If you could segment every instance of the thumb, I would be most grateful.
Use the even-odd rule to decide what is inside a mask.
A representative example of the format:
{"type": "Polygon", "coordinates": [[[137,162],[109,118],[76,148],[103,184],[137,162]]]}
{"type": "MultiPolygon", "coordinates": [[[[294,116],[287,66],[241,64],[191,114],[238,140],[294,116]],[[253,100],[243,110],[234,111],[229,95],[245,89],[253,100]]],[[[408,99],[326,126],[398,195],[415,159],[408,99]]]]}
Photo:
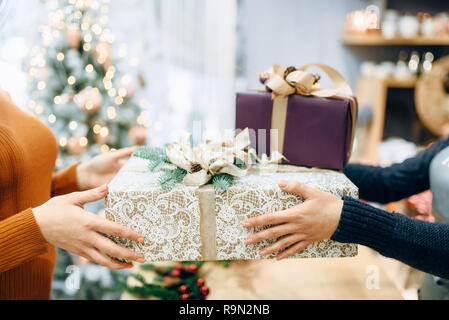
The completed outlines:
{"type": "Polygon", "coordinates": [[[278,184],[279,186],[284,192],[297,195],[305,199],[310,199],[313,195],[314,189],[311,188],[301,183],[294,181],[280,181],[278,184]]]}
{"type": "Polygon", "coordinates": [[[138,146],[135,146],[133,147],[121,149],[117,151],[116,150],[113,154],[116,159],[121,159],[131,157],[132,154],[136,151],[137,147],[138,146]]]}
{"type": "Polygon", "coordinates": [[[107,195],[108,191],[108,185],[104,185],[97,188],[81,192],[76,192],[69,195],[69,197],[70,201],[77,205],[81,206],[87,203],[89,203],[97,201],[102,199],[107,195]]]}

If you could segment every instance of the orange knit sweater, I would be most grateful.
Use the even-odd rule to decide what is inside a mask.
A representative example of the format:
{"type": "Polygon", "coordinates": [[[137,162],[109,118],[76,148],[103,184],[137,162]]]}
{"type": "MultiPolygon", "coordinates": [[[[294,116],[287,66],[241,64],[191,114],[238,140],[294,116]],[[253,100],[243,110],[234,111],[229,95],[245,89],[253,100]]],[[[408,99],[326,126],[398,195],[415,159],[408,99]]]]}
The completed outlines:
{"type": "Polygon", "coordinates": [[[58,151],[55,137],[49,129],[36,118],[20,110],[11,100],[10,96],[5,92],[0,90],[0,299],[49,299],[51,290],[51,282],[57,255],[56,249],[45,241],[35,220],[32,209],[46,202],[50,197],[72,192],[78,189],[76,178],[76,165],[57,173],[53,174],[58,151]]]}

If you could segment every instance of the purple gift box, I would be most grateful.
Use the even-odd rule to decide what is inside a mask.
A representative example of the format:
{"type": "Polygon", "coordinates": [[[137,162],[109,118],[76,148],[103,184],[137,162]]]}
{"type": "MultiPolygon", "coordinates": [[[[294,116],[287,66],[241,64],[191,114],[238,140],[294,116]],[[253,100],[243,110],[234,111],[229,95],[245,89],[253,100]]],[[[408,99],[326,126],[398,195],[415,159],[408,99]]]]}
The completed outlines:
{"type": "MultiPolygon", "coordinates": [[[[357,108],[355,99],[345,98],[324,98],[312,96],[304,96],[296,94],[288,97],[288,105],[286,111],[283,145],[278,149],[289,160],[284,163],[309,167],[316,167],[326,169],[342,170],[350,158],[356,123],[357,108]]],[[[270,131],[273,122],[273,103],[272,94],[267,92],[237,93],[236,110],[236,129],[249,128],[252,133],[253,147],[260,153],[270,153],[271,148],[270,141],[270,131]]]]}

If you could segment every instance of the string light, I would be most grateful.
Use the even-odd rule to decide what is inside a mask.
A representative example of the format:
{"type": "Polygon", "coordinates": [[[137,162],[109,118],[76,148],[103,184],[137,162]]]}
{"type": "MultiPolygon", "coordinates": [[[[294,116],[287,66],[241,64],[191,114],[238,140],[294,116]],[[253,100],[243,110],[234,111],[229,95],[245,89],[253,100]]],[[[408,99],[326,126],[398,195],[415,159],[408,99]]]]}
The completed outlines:
{"type": "Polygon", "coordinates": [[[66,147],[68,143],[68,142],[67,138],[63,137],[59,139],[59,143],[61,147],[66,147]]]}
{"type": "Polygon", "coordinates": [[[96,124],[95,126],[94,124],[93,131],[95,134],[99,134],[101,130],[102,126],[98,124],[96,124]]]}
{"type": "Polygon", "coordinates": [[[90,73],[91,72],[95,69],[94,68],[92,64],[90,64],[85,67],[86,72],[90,73]]]}
{"type": "Polygon", "coordinates": [[[100,146],[102,147],[100,148],[102,153],[106,153],[109,152],[109,146],[108,146],[104,144],[105,145],[100,146]]]}
{"type": "Polygon", "coordinates": [[[56,116],[54,114],[50,114],[52,115],[49,115],[48,119],[49,123],[53,124],[54,123],[56,122],[56,116]]]}
{"type": "Polygon", "coordinates": [[[76,82],[76,78],[74,76],[70,76],[67,81],[69,85],[74,85],[76,82]]]}
{"type": "Polygon", "coordinates": [[[110,133],[108,128],[106,127],[102,127],[100,131],[100,136],[105,137],[103,138],[108,137],[109,133],[110,133]]]}
{"type": "Polygon", "coordinates": [[[121,105],[124,101],[123,97],[119,96],[118,95],[115,99],[115,104],[120,105],[121,105]]]}
{"type": "Polygon", "coordinates": [[[69,128],[73,131],[77,129],[78,125],[79,124],[75,121],[71,121],[69,124],[69,128]]]}
{"type": "Polygon", "coordinates": [[[60,52],[57,54],[57,60],[61,62],[62,61],[63,61],[65,57],[64,53],[60,52]]]}
{"type": "MultiPolygon", "coordinates": [[[[106,90],[108,90],[112,89],[113,84],[112,83],[112,82],[108,80],[104,80],[104,86],[106,90]]],[[[116,95],[115,92],[113,93],[111,93],[110,96],[114,96],[116,95]]]]}
{"type": "Polygon", "coordinates": [[[110,119],[112,120],[116,118],[116,110],[115,108],[111,106],[112,107],[108,107],[107,110],[107,114],[109,118],[110,119]]]}
{"type": "Polygon", "coordinates": [[[36,102],[34,100],[30,100],[28,103],[28,107],[31,109],[34,109],[36,106],[36,102]]]}
{"type": "Polygon", "coordinates": [[[81,137],[79,140],[79,142],[80,146],[85,147],[88,145],[88,139],[85,137],[81,137]]]}
{"type": "Polygon", "coordinates": [[[54,102],[57,106],[58,105],[62,103],[62,99],[61,96],[58,96],[54,97],[54,102]]]}
{"type": "Polygon", "coordinates": [[[45,81],[39,81],[37,86],[38,90],[42,90],[41,91],[45,89],[46,87],[47,86],[45,81]]]}
{"type": "Polygon", "coordinates": [[[87,42],[91,42],[92,40],[92,36],[89,32],[89,34],[86,34],[84,37],[84,41],[87,42]]]}
{"type": "Polygon", "coordinates": [[[44,112],[44,108],[43,106],[39,104],[40,105],[37,105],[35,109],[35,113],[39,115],[43,113],[44,112]]]}
{"type": "Polygon", "coordinates": [[[128,96],[127,95],[127,90],[124,88],[120,88],[118,92],[119,92],[119,96],[124,97],[128,96]]]}
{"type": "Polygon", "coordinates": [[[108,90],[108,94],[111,98],[112,97],[116,96],[117,93],[115,88],[110,88],[112,89],[108,90]]]}

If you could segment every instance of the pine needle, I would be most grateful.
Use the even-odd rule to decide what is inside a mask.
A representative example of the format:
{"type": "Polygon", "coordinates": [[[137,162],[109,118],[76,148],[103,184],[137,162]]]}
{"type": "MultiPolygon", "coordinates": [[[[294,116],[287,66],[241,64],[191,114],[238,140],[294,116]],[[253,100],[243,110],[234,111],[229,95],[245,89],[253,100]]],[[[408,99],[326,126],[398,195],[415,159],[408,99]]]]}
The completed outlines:
{"type": "Polygon", "coordinates": [[[213,177],[212,182],[214,186],[215,189],[220,192],[229,190],[229,189],[231,185],[234,180],[234,178],[232,175],[226,174],[221,174],[213,177]]]}

